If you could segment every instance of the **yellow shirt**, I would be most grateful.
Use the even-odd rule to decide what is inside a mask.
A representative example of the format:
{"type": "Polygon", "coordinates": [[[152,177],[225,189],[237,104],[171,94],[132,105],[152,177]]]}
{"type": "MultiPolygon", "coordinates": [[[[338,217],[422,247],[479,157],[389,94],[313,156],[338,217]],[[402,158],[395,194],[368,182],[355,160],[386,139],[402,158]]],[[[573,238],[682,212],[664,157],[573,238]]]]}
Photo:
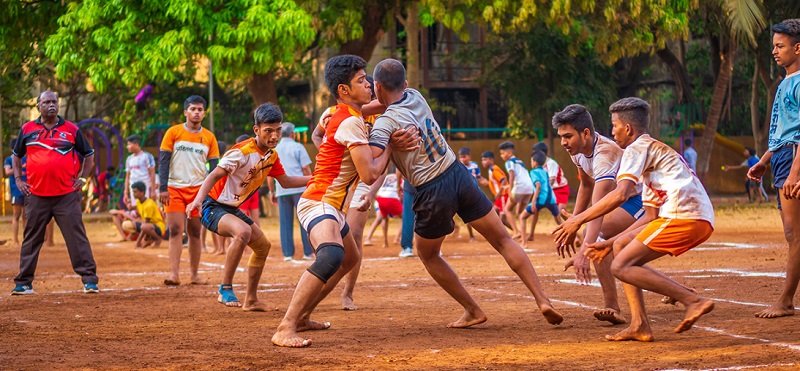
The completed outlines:
{"type": "Polygon", "coordinates": [[[162,234],[166,231],[165,224],[159,209],[155,201],[149,198],[142,202],[137,202],[137,210],[141,219],[145,222],[154,224],[159,227],[162,234]]]}

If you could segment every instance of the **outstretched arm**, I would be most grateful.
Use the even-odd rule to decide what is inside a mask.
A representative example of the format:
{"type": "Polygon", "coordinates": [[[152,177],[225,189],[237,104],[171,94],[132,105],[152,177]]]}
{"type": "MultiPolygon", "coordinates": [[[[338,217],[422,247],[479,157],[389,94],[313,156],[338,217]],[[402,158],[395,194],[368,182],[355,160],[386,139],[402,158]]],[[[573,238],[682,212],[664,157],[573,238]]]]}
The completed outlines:
{"type": "Polygon", "coordinates": [[[562,224],[557,227],[551,234],[555,236],[555,241],[557,246],[565,244],[568,240],[573,238],[581,226],[587,222],[604,215],[612,211],[623,204],[627,199],[636,194],[635,183],[627,178],[619,181],[615,190],[609,193],[588,209],[577,215],[572,216],[562,224]]]}
{"type": "Polygon", "coordinates": [[[201,210],[203,200],[208,194],[216,182],[223,178],[224,176],[228,175],[227,171],[220,167],[216,167],[208,176],[204,181],[199,190],[195,198],[186,208],[187,218],[190,218],[193,210],[201,210]]]}
{"type": "Polygon", "coordinates": [[[385,150],[375,146],[359,145],[350,149],[350,153],[360,178],[365,184],[372,185],[385,172],[389,162],[392,146],[388,146],[385,150]]]}
{"type": "Polygon", "coordinates": [[[306,186],[311,178],[310,176],[288,176],[284,173],[283,175],[273,178],[278,181],[283,188],[296,188],[306,186]]]}

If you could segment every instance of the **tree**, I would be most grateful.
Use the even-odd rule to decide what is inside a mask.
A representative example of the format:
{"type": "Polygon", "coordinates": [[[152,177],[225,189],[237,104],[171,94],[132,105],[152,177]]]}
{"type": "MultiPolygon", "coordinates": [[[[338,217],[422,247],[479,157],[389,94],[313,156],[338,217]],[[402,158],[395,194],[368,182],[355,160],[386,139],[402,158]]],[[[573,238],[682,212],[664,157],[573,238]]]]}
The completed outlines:
{"type": "Polygon", "coordinates": [[[192,72],[203,58],[213,61],[215,77],[224,82],[239,79],[248,80],[248,88],[255,104],[278,100],[274,79],[279,70],[291,68],[298,54],[304,51],[313,41],[315,32],[312,26],[312,17],[292,0],[267,2],[252,0],[220,1],[177,0],[168,2],[123,0],[112,2],[97,0],[88,0],[69,4],[66,13],[58,19],[58,31],[45,42],[46,53],[56,64],[56,76],[61,79],[67,79],[77,73],[86,73],[94,88],[103,93],[111,84],[120,83],[135,90],[149,80],[173,82],[179,71],[192,72]]]}

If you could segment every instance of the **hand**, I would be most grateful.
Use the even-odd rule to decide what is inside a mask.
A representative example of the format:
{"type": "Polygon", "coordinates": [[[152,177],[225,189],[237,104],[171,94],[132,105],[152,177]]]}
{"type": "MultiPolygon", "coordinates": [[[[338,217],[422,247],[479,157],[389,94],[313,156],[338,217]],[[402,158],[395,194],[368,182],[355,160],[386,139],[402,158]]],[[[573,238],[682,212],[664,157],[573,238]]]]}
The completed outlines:
{"type": "Polygon", "coordinates": [[[565,264],[564,271],[566,271],[570,266],[574,266],[576,279],[580,284],[590,284],[592,280],[591,271],[589,261],[584,255],[585,251],[584,254],[577,254],[565,264]]]}
{"type": "Polygon", "coordinates": [[[360,200],[358,201],[362,202],[357,206],[357,210],[363,212],[369,210],[370,204],[371,204],[370,200],[365,196],[367,195],[362,195],[360,200]]]}
{"type": "Polygon", "coordinates": [[[390,138],[390,144],[394,150],[406,152],[420,148],[420,140],[421,140],[416,127],[411,127],[408,129],[400,129],[393,132],[390,138]]]}
{"type": "Polygon", "coordinates": [[[398,188],[397,190],[397,194],[399,199],[401,203],[403,202],[404,192],[402,188],[398,188]]]}
{"type": "Polygon", "coordinates": [[[27,182],[22,180],[22,178],[15,178],[15,182],[17,186],[18,189],[26,196],[27,196],[31,195],[30,186],[27,182]]]}
{"type": "Polygon", "coordinates": [[[128,195],[127,192],[123,195],[123,204],[127,206],[130,205],[130,200],[128,195]]]}
{"type": "Polygon", "coordinates": [[[754,165],[748,170],[747,177],[751,180],[757,182],[761,182],[761,180],[766,171],[766,165],[760,161],[754,165]]]}
{"type": "Polygon", "coordinates": [[[202,202],[198,202],[198,200],[196,200],[186,206],[186,211],[187,219],[191,219],[191,215],[194,210],[198,210],[198,211],[202,209],[202,202]]]}
{"type": "MultiPolygon", "coordinates": [[[[574,242],[576,235],[582,224],[578,221],[576,216],[569,216],[566,221],[557,227],[551,234],[555,236],[554,238],[558,252],[561,257],[566,257],[565,254],[571,256],[572,253],[576,253],[574,242]]],[[[562,210],[562,215],[570,215],[564,210],[562,210]]]]}
{"type": "Polygon", "coordinates": [[[334,112],[336,112],[333,110],[331,110],[327,112],[321,117],[320,122],[321,123],[323,127],[327,127],[327,125],[329,121],[332,117],[334,112]]]}
{"type": "Polygon", "coordinates": [[[161,192],[159,195],[159,199],[162,205],[167,206],[169,206],[169,201],[170,199],[169,192],[161,192]]]}
{"type": "Polygon", "coordinates": [[[83,178],[78,178],[76,179],[75,179],[73,184],[72,187],[75,190],[77,190],[84,186],[86,184],[84,180],[81,179],[83,178]]]}
{"type": "Polygon", "coordinates": [[[781,193],[783,194],[785,198],[790,199],[796,198],[795,194],[797,194],[797,192],[800,188],[800,183],[798,183],[798,174],[790,172],[781,189],[781,193]]]}
{"type": "Polygon", "coordinates": [[[586,244],[586,250],[583,251],[583,255],[593,262],[599,264],[608,254],[612,252],[613,244],[608,241],[602,241],[591,244],[586,244]]]}
{"type": "Polygon", "coordinates": [[[150,192],[150,197],[148,198],[155,199],[156,199],[156,195],[157,195],[155,186],[152,186],[150,192]]]}
{"type": "Polygon", "coordinates": [[[276,195],[272,192],[270,192],[270,200],[272,203],[272,204],[276,205],[278,204],[278,200],[276,195]]]}

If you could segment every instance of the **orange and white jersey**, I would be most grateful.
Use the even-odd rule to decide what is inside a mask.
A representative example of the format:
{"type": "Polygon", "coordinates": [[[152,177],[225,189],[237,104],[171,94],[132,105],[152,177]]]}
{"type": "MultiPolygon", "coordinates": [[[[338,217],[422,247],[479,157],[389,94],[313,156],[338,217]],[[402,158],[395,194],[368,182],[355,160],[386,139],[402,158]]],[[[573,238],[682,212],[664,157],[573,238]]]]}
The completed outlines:
{"type": "Polygon", "coordinates": [[[220,160],[218,166],[227,172],[228,174],[215,183],[208,196],[222,204],[238,207],[247,200],[249,196],[256,192],[262,185],[267,176],[276,177],[283,176],[285,172],[280,162],[277,151],[270,149],[262,153],[256,144],[255,137],[238,143],[228,150],[220,160]]]}
{"type": "MultiPolygon", "coordinates": [[[[621,159],[624,151],[612,140],[599,134],[595,134],[595,139],[591,156],[585,156],[582,152],[570,157],[578,168],[583,170],[588,175],[596,182],[607,180],[616,181],[621,159]]],[[[637,193],[641,193],[642,189],[641,183],[636,186],[637,193]]]]}
{"type": "Polygon", "coordinates": [[[660,207],[659,217],[669,219],[682,219],[705,220],[714,225],[714,211],[710,200],[702,184],[680,154],[666,144],[654,139],[647,134],[643,134],[639,137],[624,150],[617,177],[618,181],[628,179],[645,186],[642,195],[644,206],[660,207]]]}
{"type": "Polygon", "coordinates": [[[568,181],[564,176],[563,171],[559,164],[556,161],[549,157],[548,156],[542,168],[547,172],[550,179],[551,186],[555,189],[564,187],[568,185],[568,181]]]}
{"type": "Polygon", "coordinates": [[[502,183],[504,180],[507,182],[506,176],[502,168],[497,165],[493,165],[488,169],[489,181],[489,186],[492,193],[497,197],[503,196],[508,193],[508,189],[502,189],[502,183]],[[502,191],[502,193],[500,194],[497,193],[502,191]]]}
{"type": "Polygon", "coordinates": [[[301,197],[307,199],[324,202],[343,212],[347,210],[354,190],[359,180],[358,174],[350,154],[350,149],[362,145],[368,145],[369,130],[360,113],[345,104],[340,104],[335,107],[333,115],[326,124],[322,123],[325,133],[317,155],[315,168],[306,190],[301,197]]]}
{"type": "Polygon", "coordinates": [[[197,132],[189,131],[183,123],[169,128],[164,135],[161,145],[159,150],[172,152],[170,164],[168,186],[175,188],[184,188],[201,186],[208,173],[206,162],[210,159],[219,158],[220,154],[216,138],[213,133],[204,128],[197,132]]]}

